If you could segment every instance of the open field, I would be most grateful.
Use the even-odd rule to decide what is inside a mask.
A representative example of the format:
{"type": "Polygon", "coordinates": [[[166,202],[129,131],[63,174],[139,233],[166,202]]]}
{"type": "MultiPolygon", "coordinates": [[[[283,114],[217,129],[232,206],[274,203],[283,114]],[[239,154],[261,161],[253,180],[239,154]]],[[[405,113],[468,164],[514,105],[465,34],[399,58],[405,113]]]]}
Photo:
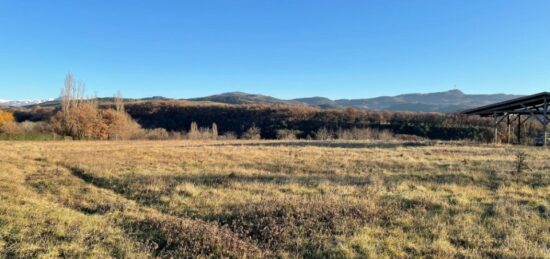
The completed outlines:
{"type": "Polygon", "coordinates": [[[209,256],[234,257],[404,257],[412,256],[451,257],[550,257],[550,151],[531,147],[493,146],[468,146],[455,143],[423,144],[361,142],[233,141],[82,142],[1,142],[0,150],[0,257],[127,257],[132,258],[209,256]],[[525,164],[518,162],[518,152],[525,152],[525,164]]]}

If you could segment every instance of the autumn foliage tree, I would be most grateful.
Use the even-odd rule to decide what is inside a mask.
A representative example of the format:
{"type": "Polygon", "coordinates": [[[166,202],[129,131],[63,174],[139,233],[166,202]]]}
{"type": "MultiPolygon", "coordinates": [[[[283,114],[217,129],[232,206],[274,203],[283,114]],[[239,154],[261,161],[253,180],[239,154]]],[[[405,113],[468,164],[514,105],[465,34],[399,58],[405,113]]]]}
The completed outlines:
{"type": "Polygon", "coordinates": [[[5,123],[10,123],[15,121],[15,119],[12,113],[7,111],[0,110],[0,125],[1,125],[5,123]]]}
{"type": "Polygon", "coordinates": [[[99,109],[96,101],[90,100],[83,100],[76,103],[73,103],[71,108],[65,111],[62,111],[52,118],[52,124],[56,132],[62,135],[71,136],[76,139],[107,139],[108,135],[108,128],[103,119],[102,114],[99,109]]]}
{"type": "Polygon", "coordinates": [[[130,139],[140,134],[141,130],[142,130],[139,124],[132,119],[128,114],[123,111],[119,111],[111,109],[101,110],[102,123],[106,126],[106,136],[102,136],[108,138],[117,140],[130,139]]]}
{"type": "Polygon", "coordinates": [[[114,99],[115,109],[108,109],[101,111],[103,122],[107,127],[107,135],[109,139],[129,139],[140,134],[141,130],[141,126],[134,120],[132,118],[129,114],[125,112],[123,100],[120,93],[117,93],[114,99]]]}
{"type": "Polygon", "coordinates": [[[0,133],[5,132],[10,132],[14,129],[13,128],[17,126],[17,123],[15,123],[15,119],[12,113],[7,111],[0,110],[0,133]]]}
{"type": "Polygon", "coordinates": [[[141,129],[139,125],[124,111],[121,97],[115,98],[116,105],[116,109],[112,109],[100,110],[97,100],[84,98],[84,84],[80,82],[76,83],[71,73],[69,73],[66,78],[64,87],[61,93],[61,109],[51,120],[51,125],[56,133],[65,136],[70,136],[76,139],[96,139],[100,140],[109,139],[129,139],[141,129]]]}

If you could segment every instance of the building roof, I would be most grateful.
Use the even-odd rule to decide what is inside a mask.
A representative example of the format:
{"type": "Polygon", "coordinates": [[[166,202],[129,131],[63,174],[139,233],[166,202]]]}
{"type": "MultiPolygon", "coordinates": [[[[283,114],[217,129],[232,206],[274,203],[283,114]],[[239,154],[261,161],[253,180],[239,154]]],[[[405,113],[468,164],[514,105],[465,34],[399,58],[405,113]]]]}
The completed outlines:
{"type": "Polygon", "coordinates": [[[496,113],[497,115],[508,114],[543,114],[541,109],[550,99],[550,92],[542,92],[535,94],[531,95],[513,99],[488,105],[483,106],[462,111],[461,113],[469,115],[491,116],[496,113]]]}

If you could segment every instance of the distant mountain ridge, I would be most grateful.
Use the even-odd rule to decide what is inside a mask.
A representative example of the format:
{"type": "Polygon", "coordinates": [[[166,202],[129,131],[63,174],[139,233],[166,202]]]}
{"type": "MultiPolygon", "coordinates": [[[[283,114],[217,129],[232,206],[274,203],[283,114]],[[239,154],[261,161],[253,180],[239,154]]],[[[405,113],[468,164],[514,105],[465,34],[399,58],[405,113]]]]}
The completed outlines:
{"type": "Polygon", "coordinates": [[[336,100],[335,102],[343,106],[348,107],[364,108],[374,110],[404,111],[427,112],[454,112],[469,108],[481,106],[520,97],[523,95],[493,94],[465,94],[461,91],[455,89],[450,91],[421,94],[416,93],[393,96],[386,96],[363,99],[346,99],[336,100]]]}
{"type": "Polygon", "coordinates": [[[275,103],[302,104],[328,109],[332,108],[334,109],[351,107],[360,109],[419,112],[443,112],[445,113],[454,112],[470,108],[520,97],[523,95],[495,94],[465,94],[459,90],[454,89],[444,92],[403,94],[395,96],[384,96],[372,98],[350,99],[343,99],[333,100],[323,97],[314,97],[300,98],[289,100],[278,99],[270,96],[237,92],[224,93],[205,97],[188,99],[192,101],[206,101],[233,104],[251,104],[255,103],[259,104],[264,103],[271,104],[275,103]]]}
{"type": "MultiPolygon", "coordinates": [[[[383,96],[371,98],[347,99],[341,99],[333,100],[320,96],[286,100],[259,94],[252,94],[241,92],[231,92],[208,96],[181,100],[200,102],[209,102],[229,104],[282,104],[305,105],[319,107],[323,109],[341,109],[351,107],[361,109],[376,110],[399,111],[422,112],[438,112],[449,113],[511,99],[520,97],[523,95],[495,94],[464,94],[462,91],[454,89],[449,91],[429,93],[419,93],[405,94],[394,96],[383,96]]],[[[59,100],[47,99],[49,100],[23,101],[12,101],[0,102],[0,105],[9,106],[32,106],[38,104],[45,106],[59,106],[59,100]]],[[[160,96],[137,99],[124,99],[127,101],[157,101],[168,100],[177,101],[177,99],[168,98],[160,96]]],[[[99,98],[100,101],[112,101],[112,98],[99,98]]]]}
{"type": "Polygon", "coordinates": [[[33,105],[42,103],[50,101],[52,101],[55,99],[47,99],[27,100],[8,100],[0,99],[0,106],[5,106],[20,107],[29,105],[33,105]]]}
{"type": "Polygon", "coordinates": [[[204,97],[186,99],[192,101],[205,101],[222,103],[233,104],[245,104],[266,103],[270,104],[279,103],[284,103],[289,101],[282,100],[269,96],[262,95],[258,94],[252,94],[241,92],[230,92],[204,97]]]}
{"type": "Polygon", "coordinates": [[[322,108],[342,108],[342,105],[338,104],[337,102],[325,97],[311,97],[307,98],[300,98],[294,99],[292,100],[301,103],[303,103],[314,106],[318,106],[322,108]]]}

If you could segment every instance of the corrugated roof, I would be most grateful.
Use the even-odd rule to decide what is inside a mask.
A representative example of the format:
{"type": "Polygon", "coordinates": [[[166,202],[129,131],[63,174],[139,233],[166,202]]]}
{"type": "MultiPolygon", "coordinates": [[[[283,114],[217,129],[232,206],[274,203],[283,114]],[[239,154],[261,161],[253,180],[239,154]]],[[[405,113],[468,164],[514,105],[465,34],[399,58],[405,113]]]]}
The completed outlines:
{"type": "MultiPolygon", "coordinates": [[[[550,101],[550,92],[542,92],[535,94],[531,95],[513,99],[479,107],[465,110],[460,113],[471,115],[478,115],[485,116],[492,115],[495,113],[499,114],[508,113],[532,113],[524,110],[524,106],[527,107],[533,108],[544,105],[544,99],[550,101]]],[[[535,114],[539,113],[536,111],[531,111],[535,114]]]]}

